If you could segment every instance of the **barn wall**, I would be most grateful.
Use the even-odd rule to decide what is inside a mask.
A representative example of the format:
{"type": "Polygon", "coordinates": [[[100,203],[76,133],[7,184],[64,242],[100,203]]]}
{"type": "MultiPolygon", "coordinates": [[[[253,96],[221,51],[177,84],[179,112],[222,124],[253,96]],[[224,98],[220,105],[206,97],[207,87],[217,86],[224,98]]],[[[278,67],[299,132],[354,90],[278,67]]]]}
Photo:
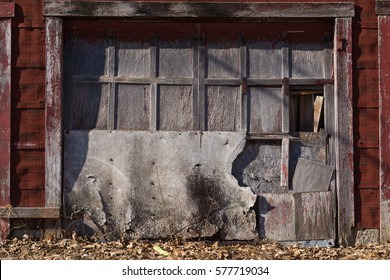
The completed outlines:
{"type": "MultiPolygon", "coordinates": [[[[44,141],[45,73],[45,66],[44,19],[42,14],[43,0],[16,0],[16,12],[12,27],[12,133],[11,142],[12,146],[11,175],[11,203],[15,206],[44,206],[45,202],[44,179],[44,141]]],[[[379,110],[377,45],[377,21],[375,11],[375,0],[356,0],[356,15],[353,21],[353,79],[355,171],[355,218],[357,228],[379,229],[379,129],[378,114],[379,110]]],[[[299,2],[342,2],[340,1],[320,1],[307,0],[299,2]]],[[[279,1],[283,2],[295,2],[293,1],[279,1]]]]}

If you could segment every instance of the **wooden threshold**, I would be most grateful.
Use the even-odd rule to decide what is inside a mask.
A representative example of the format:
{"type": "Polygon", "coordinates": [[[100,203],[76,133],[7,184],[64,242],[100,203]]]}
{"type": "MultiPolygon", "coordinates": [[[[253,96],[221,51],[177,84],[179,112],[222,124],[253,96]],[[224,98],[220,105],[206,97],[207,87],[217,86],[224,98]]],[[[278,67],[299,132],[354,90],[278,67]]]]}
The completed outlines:
{"type": "Polygon", "coordinates": [[[58,207],[0,207],[0,218],[6,218],[4,219],[12,218],[10,219],[21,218],[51,218],[56,219],[60,218],[60,208],[58,207]]]}

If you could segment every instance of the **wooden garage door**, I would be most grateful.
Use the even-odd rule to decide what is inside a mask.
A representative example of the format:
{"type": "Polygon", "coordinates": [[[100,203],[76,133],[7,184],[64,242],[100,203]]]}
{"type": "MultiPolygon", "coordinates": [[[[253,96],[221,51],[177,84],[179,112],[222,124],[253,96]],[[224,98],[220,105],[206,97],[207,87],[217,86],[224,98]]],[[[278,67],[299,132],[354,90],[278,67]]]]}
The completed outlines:
{"type": "MultiPolygon", "coordinates": [[[[332,62],[332,24],[315,22],[290,24],[282,23],[142,23],[75,21],[66,22],[65,59],[64,123],[65,130],[111,130],[217,131],[246,131],[248,136],[247,146],[235,162],[232,172],[240,185],[250,186],[259,196],[259,229],[261,237],[279,240],[334,240],[335,231],[333,165],[333,139],[328,136],[334,134],[332,62]]],[[[65,145],[75,144],[65,134],[65,145]]],[[[67,167],[65,159],[65,177],[67,167]]]]}

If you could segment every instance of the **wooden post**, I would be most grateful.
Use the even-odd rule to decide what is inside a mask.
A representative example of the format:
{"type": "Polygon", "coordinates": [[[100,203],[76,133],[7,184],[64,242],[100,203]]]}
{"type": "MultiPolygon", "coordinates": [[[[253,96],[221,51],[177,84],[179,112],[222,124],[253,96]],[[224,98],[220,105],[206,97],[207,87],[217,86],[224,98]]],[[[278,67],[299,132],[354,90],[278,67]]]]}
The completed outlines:
{"type": "Polygon", "coordinates": [[[390,45],[390,4],[387,11],[389,15],[384,15],[379,17],[379,82],[380,103],[379,105],[380,115],[380,183],[380,239],[381,243],[385,243],[390,242],[390,75],[390,69],[389,65],[390,61],[390,55],[389,51],[390,45]]]}
{"type": "Polygon", "coordinates": [[[338,241],[340,245],[347,245],[352,243],[352,229],[354,225],[354,177],[353,134],[352,74],[352,18],[335,18],[334,53],[335,77],[335,105],[334,109],[336,114],[335,127],[336,181],[337,189],[338,241]]]}
{"type": "MultiPolygon", "coordinates": [[[[63,35],[63,22],[61,18],[55,17],[46,17],[46,46],[47,50],[46,63],[46,112],[45,119],[46,131],[45,176],[45,207],[61,207],[62,187],[62,182],[62,95],[63,35]]],[[[46,236],[58,236],[60,228],[60,219],[48,219],[46,222],[46,236]]]]}
{"type": "MultiPolygon", "coordinates": [[[[6,206],[10,204],[10,174],[11,144],[11,19],[14,15],[14,3],[0,3],[0,206],[6,206]]],[[[6,238],[9,234],[10,229],[8,216],[6,219],[0,219],[0,240],[6,238]]]]}

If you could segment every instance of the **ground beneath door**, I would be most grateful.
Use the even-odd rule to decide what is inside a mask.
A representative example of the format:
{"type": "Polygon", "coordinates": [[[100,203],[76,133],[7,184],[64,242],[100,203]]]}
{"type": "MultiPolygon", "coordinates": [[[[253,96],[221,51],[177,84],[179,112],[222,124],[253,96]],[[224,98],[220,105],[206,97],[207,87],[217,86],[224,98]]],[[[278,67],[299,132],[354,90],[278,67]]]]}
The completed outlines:
{"type": "Polygon", "coordinates": [[[217,242],[213,242],[199,241],[195,242],[175,241],[153,242],[149,241],[113,242],[98,242],[81,238],[67,239],[56,241],[49,240],[35,241],[26,238],[22,239],[7,240],[2,242],[0,248],[0,259],[4,260],[9,259],[30,259],[51,260],[55,259],[66,260],[76,260],[85,259],[89,260],[106,259],[134,259],[138,260],[151,259],[176,259],[180,260],[203,259],[221,260],[230,259],[262,259],[275,260],[306,259],[323,260],[346,259],[350,260],[363,259],[390,259],[390,244],[384,245],[367,245],[354,247],[336,248],[300,248],[295,245],[283,246],[277,243],[227,244],[221,244],[217,242]]]}

